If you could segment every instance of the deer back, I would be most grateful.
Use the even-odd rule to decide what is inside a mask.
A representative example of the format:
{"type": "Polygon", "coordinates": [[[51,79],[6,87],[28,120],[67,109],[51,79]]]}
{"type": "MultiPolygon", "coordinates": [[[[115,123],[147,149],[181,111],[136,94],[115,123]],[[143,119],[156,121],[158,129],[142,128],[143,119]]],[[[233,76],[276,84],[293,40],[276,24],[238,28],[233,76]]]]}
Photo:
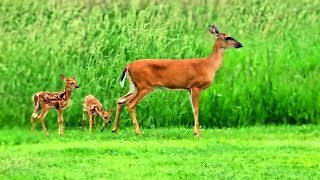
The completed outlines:
{"type": "Polygon", "coordinates": [[[90,112],[88,111],[94,111],[98,113],[98,112],[101,113],[102,111],[102,105],[98,99],[96,99],[93,95],[89,95],[85,97],[83,107],[84,105],[84,111],[90,112]]]}

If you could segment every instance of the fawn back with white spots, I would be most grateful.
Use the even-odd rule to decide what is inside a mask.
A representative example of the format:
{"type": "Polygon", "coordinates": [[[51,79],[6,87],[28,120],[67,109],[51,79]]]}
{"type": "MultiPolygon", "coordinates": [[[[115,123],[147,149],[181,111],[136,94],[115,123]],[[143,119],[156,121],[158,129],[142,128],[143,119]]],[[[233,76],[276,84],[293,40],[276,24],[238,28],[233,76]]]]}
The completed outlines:
{"type": "Polygon", "coordinates": [[[102,131],[105,129],[106,123],[111,123],[110,118],[112,111],[112,109],[105,111],[104,112],[103,107],[99,100],[97,99],[92,95],[89,95],[85,97],[83,107],[82,129],[82,130],[84,129],[85,121],[85,115],[88,114],[89,118],[89,129],[91,133],[92,125],[96,128],[95,116],[98,115],[103,119],[103,123],[101,131],[102,131]]]}

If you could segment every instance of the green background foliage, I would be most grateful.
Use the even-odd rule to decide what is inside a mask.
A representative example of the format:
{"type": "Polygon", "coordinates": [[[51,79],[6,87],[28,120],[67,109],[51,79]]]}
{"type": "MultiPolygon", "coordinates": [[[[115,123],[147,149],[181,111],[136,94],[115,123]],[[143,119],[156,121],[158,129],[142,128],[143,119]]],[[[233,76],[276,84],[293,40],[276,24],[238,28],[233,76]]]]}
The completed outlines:
{"type": "MultiPolygon", "coordinates": [[[[82,115],[82,100],[88,94],[93,94],[102,102],[106,109],[116,106],[116,99],[127,93],[127,88],[121,89],[119,85],[119,79],[123,69],[127,63],[139,58],[162,58],[183,59],[197,57],[207,57],[211,52],[214,40],[208,31],[208,25],[215,24],[223,31],[242,43],[244,48],[235,50],[231,49],[226,50],[223,66],[216,76],[214,84],[201,94],[200,121],[202,127],[215,127],[244,126],[260,124],[292,124],[319,123],[320,100],[319,65],[320,36],[319,29],[320,1],[305,0],[267,1],[254,0],[244,1],[211,0],[203,1],[150,1],[140,0],[116,2],[112,1],[85,1],[69,0],[33,1],[1,0],[0,5],[0,112],[0,127],[29,125],[32,112],[32,94],[39,91],[58,91],[63,89],[64,84],[60,77],[62,73],[68,76],[75,76],[80,86],[73,94],[70,107],[64,111],[65,126],[78,126],[82,115]]],[[[178,126],[193,127],[193,117],[187,92],[173,92],[157,90],[142,101],[137,108],[137,116],[143,128],[178,126]]],[[[45,119],[48,126],[57,127],[57,112],[51,111],[45,119]]],[[[128,112],[124,109],[120,126],[133,126],[128,112]]]]}

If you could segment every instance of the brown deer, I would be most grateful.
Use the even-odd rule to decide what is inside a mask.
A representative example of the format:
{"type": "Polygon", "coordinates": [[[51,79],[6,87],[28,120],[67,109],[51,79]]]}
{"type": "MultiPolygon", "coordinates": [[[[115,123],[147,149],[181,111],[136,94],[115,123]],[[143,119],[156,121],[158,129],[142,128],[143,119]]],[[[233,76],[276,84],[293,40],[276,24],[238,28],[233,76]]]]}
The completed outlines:
{"type": "Polygon", "coordinates": [[[67,78],[63,75],[61,75],[61,79],[65,81],[66,85],[64,90],[59,92],[40,92],[36,93],[33,95],[33,99],[34,111],[31,118],[31,129],[33,134],[34,132],[34,124],[35,120],[38,116],[39,111],[42,110],[40,116],[39,114],[39,119],[44,131],[47,136],[48,132],[45,125],[44,120],[45,117],[51,108],[55,107],[58,111],[59,135],[63,135],[63,110],[67,107],[68,107],[72,92],[73,89],[79,88],[74,77],[72,78],[67,78]]]}
{"type": "Polygon", "coordinates": [[[122,87],[127,74],[130,86],[130,91],[124,96],[117,100],[117,106],[116,115],[112,132],[116,133],[118,129],[120,114],[124,105],[127,105],[132,119],[136,134],[139,135],[141,134],[135,112],[135,108],[139,101],[156,87],[165,87],[171,89],[181,89],[188,90],[190,93],[193,110],[195,124],[194,125],[194,132],[196,136],[200,136],[200,129],[198,117],[199,107],[199,99],[200,93],[211,85],[216,73],[222,65],[224,53],[224,49],[233,47],[236,48],[241,48],[242,46],[239,42],[226,34],[220,32],[216,26],[213,25],[209,27],[209,31],[217,37],[211,55],[207,58],[197,58],[182,60],[147,59],[139,60],[130,63],[124,68],[120,82],[122,87]]]}
{"type": "Polygon", "coordinates": [[[101,131],[103,131],[105,129],[106,123],[110,124],[111,123],[110,118],[111,112],[112,114],[112,109],[111,109],[108,111],[103,111],[103,107],[99,100],[97,99],[92,95],[89,95],[85,97],[83,107],[82,129],[83,130],[84,130],[85,120],[85,115],[88,114],[89,118],[89,129],[91,133],[92,125],[96,128],[95,116],[98,114],[103,120],[104,121],[102,127],[101,131]]]}

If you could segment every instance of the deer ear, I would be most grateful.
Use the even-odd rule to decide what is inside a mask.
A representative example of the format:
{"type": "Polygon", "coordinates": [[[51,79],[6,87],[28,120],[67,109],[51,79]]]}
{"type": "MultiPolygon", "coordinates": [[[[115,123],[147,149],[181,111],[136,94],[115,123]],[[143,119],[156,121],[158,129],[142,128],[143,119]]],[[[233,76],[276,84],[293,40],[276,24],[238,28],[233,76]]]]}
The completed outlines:
{"type": "Polygon", "coordinates": [[[61,79],[65,81],[67,80],[65,76],[62,74],[61,75],[61,79]]]}
{"type": "Polygon", "coordinates": [[[71,78],[75,80],[75,77],[73,77],[71,78]]]}
{"type": "Polygon", "coordinates": [[[211,25],[210,27],[209,25],[209,31],[213,34],[217,36],[219,35],[219,30],[218,29],[215,25],[211,25]]]}
{"type": "Polygon", "coordinates": [[[111,114],[113,112],[113,108],[112,108],[107,111],[111,114]]]}

